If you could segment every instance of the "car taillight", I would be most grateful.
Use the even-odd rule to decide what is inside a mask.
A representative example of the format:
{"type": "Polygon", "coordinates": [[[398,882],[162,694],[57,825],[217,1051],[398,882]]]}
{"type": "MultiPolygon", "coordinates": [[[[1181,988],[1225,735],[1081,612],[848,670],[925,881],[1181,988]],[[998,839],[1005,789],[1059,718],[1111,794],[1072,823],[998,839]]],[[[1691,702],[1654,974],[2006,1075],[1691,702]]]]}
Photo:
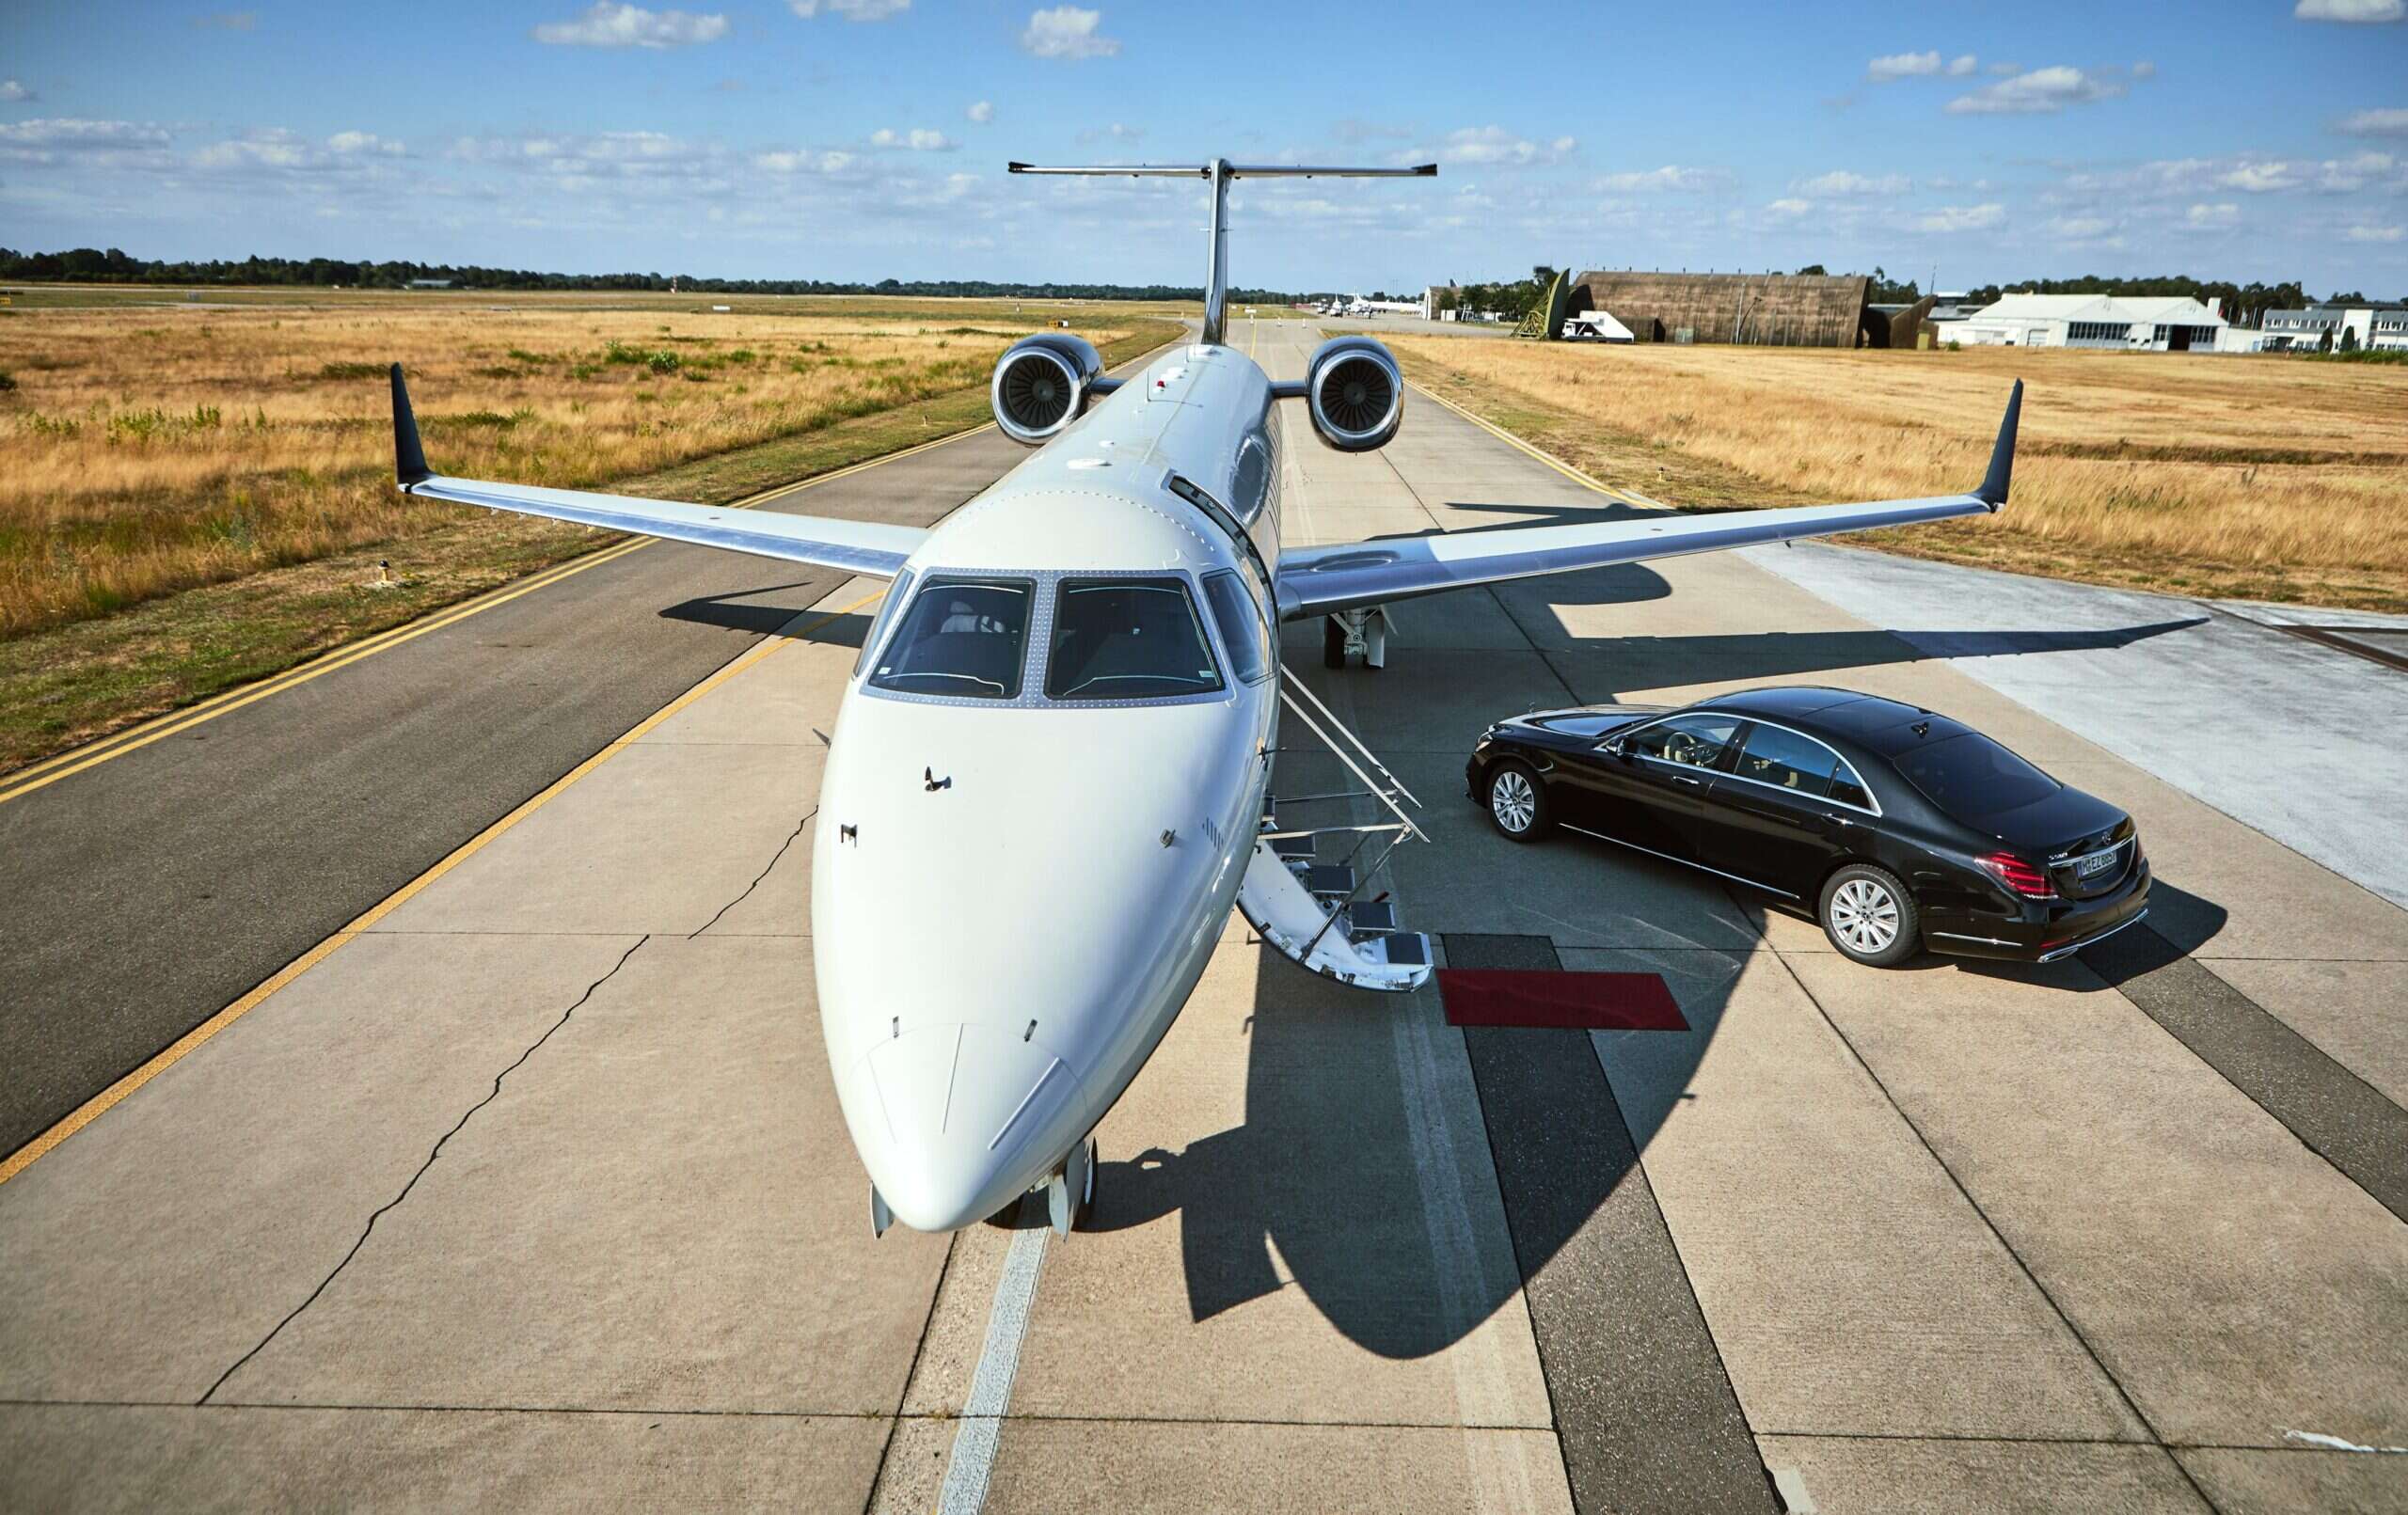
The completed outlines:
{"type": "Polygon", "coordinates": [[[2053,885],[2047,876],[2024,860],[2011,853],[1998,852],[1975,859],[1977,864],[2014,892],[2027,898],[2047,899],[2056,896],[2053,885]]]}

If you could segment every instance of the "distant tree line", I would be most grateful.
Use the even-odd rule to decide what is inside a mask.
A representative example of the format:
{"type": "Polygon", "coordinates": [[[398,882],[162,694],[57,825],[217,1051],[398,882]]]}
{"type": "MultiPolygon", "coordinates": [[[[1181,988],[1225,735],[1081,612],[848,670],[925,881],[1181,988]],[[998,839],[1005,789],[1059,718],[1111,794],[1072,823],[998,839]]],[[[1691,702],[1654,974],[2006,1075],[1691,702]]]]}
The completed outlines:
{"type": "MultiPolygon", "coordinates": [[[[421,280],[444,280],[463,290],[669,292],[735,294],[871,294],[997,298],[1200,301],[1201,286],[1022,283],[967,279],[859,282],[809,279],[727,279],[652,272],[580,275],[396,260],[387,261],[251,257],[241,260],[154,260],[133,258],[119,249],[77,248],[56,253],[21,252],[0,246],[0,279],[178,286],[287,286],[330,288],[403,289],[421,280]]],[[[1275,291],[1237,289],[1232,299],[1260,303],[1284,303],[1293,296],[1275,291]]]]}

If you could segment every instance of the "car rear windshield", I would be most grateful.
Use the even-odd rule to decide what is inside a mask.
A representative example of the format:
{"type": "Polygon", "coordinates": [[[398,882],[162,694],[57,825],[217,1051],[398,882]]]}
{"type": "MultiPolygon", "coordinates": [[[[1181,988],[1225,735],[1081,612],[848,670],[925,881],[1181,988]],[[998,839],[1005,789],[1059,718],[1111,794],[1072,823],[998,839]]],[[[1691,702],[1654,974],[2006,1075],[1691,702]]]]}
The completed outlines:
{"type": "Polygon", "coordinates": [[[1114,700],[1160,699],[1221,690],[1224,683],[1184,581],[1174,576],[1121,579],[1065,581],[1058,590],[1045,689],[1053,700],[1114,700]]]}
{"type": "Polygon", "coordinates": [[[2058,790],[2058,783],[2005,748],[1979,733],[1972,732],[1901,752],[1893,760],[1900,772],[1942,812],[1958,818],[1993,815],[2022,807],[2058,790]]]}
{"type": "Polygon", "coordinates": [[[926,584],[878,657],[870,686],[900,692],[1009,701],[1019,694],[1033,591],[1030,582],[937,578],[926,584]]]}

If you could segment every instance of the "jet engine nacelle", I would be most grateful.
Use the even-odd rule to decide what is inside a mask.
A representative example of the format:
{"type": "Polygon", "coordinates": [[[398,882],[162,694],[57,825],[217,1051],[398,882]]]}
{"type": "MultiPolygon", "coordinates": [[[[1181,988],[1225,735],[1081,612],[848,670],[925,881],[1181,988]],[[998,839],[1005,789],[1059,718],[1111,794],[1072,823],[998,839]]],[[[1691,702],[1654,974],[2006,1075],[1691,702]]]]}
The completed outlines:
{"type": "Polygon", "coordinates": [[[1028,447],[1041,446],[1077,418],[1099,390],[1104,367],[1098,350],[1086,340],[1066,333],[1049,332],[1024,338],[1006,350],[995,368],[990,387],[990,401],[999,429],[1013,441],[1028,447]]]}
{"type": "Polygon", "coordinates": [[[1342,336],[1325,341],[1314,352],[1307,368],[1305,395],[1315,433],[1324,444],[1344,453],[1378,450],[1395,435],[1401,423],[1403,385],[1400,368],[1390,352],[1379,340],[1358,336],[1342,336]]]}

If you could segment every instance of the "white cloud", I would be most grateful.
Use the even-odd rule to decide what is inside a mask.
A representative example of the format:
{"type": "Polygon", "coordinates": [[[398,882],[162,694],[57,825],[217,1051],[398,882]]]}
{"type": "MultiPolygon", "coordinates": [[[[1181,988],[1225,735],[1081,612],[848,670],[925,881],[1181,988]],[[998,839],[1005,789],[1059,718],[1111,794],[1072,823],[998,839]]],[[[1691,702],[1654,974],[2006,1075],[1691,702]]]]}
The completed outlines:
{"type": "Polygon", "coordinates": [[[2013,76],[2023,71],[2022,66],[2019,63],[2004,60],[1998,60],[1987,65],[1984,71],[1993,76],[2013,76]]]}
{"type": "Polygon", "coordinates": [[[2183,223],[2188,229],[2203,230],[2226,229],[2238,225],[2240,218],[2239,205],[2229,202],[2214,203],[2194,203],[2188,208],[2183,223]]]}
{"type": "Polygon", "coordinates": [[[2051,236],[2060,241],[2083,243],[2103,240],[2115,231],[2116,223],[2104,216],[2060,216],[2047,222],[2045,229],[2051,236]]]}
{"type": "Polygon", "coordinates": [[[1793,183],[1791,188],[1798,194],[1820,197],[1845,197],[1903,194],[1911,188],[1911,182],[1906,176],[1894,174],[1869,177],[1844,170],[1835,170],[1815,178],[1793,183]]]}
{"type": "Polygon", "coordinates": [[[2344,118],[2336,126],[2336,130],[2346,134],[2358,135],[2408,136],[2408,108],[2383,108],[2358,111],[2344,118]]]}
{"type": "Polygon", "coordinates": [[[842,173],[859,162],[853,154],[840,150],[775,150],[757,154],[751,160],[754,167],[768,173],[832,175],[842,173]]]}
{"type": "Polygon", "coordinates": [[[674,9],[654,12],[630,4],[599,0],[573,21],[541,24],[532,29],[533,39],[545,44],[609,48],[636,47],[658,49],[714,41],[727,34],[728,21],[724,14],[691,14],[674,9]]]}
{"type": "Polygon", "coordinates": [[[1083,144],[1092,144],[1103,141],[1133,143],[1146,136],[1146,128],[1115,121],[1106,126],[1084,129],[1077,134],[1077,140],[1083,144]]]}
{"type": "MultiPolygon", "coordinates": [[[[1576,139],[1565,135],[1546,144],[1520,137],[1497,125],[1465,128],[1450,133],[1434,152],[1441,161],[1465,165],[1525,166],[1560,160],[1576,149],[1576,139]]],[[[1426,158],[1425,153],[1416,151],[1397,155],[1400,162],[1426,158]]]]}
{"type": "Polygon", "coordinates": [[[76,118],[40,118],[0,127],[0,160],[37,165],[56,163],[68,158],[127,160],[134,156],[162,153],[170,140],[166,130],[153,124],[76,118]]]}
{"type": "MultiPolygon", "coordinates": [[[[1730,172],[1724,169],[1667,165],[1652,170],[1617,172],[1605,175],[1593,181],[1593,187],[1601,193],[1705,192],[1730,187],[1734,180],[1730,172]]],[[[1559,149],[1568,151],[1572,139],[1559,139],[1559,149]]]]}
{"type": "Polygon", "coordinates": [[[1954,77],[1962,77],[1973,74],[1977,71],[1978,61],[1975,55],[1968,54],[1957,56],[1949,63],[1945,71],[1948,75],[1954,77]]]}
{"type": "Polygon", "coordinates": [[[2084,103],[2125,94],[2124,85],[2061,64],[2019,74],[1950,102],[1946,110],[1958,114],[2032,114],[2055,112],[2070,104],[2084,103]]]}
{"type": "Polygon", "coordinates": [[[1781,198],[1769,202],[1765,209],[1770,217],[1780,220],[1796,220],[1813,213],[1815,208],[1811,202],[1800,198],[1781,198]]]}
{"type": "Polygon", "coordinates": [[[0,103],[27,103],[39,101],[40,96],[14,78],[0,80],[0,103]]]}
{"type": "Polygon", "coordinates": [[[372,134],[347,130],[331,135],[326,142],[327,149],[334,153],[347,155],[365,154],[389,156],[402,156],[405,150],[401,142],[372,134]]]}
{"type": "Polygon", "coordinates": [[[1866,78],[1877,82],[1941,73],[1944,65],[1940,53],[1936,50],[1921,53],[1908,53],[1879,56],[1871,60],[1867,67],[1866,78]]]}
{"type": "Polygon", "coordinates": [[[2004,224],[2005,217],[2004,206],[1994,202],[1970,206],[1947,206],[1919,218],[1914,224],[1915,229],[1934,233],[1954,233],[1994,229],[2004,224]]]}
{"type": "Polygon", "coordinates": [[[994,118],[994,107],[991,102],[981,100],[969,106],[965,113],[967,118],[974,123],[982,125],[991,123],[994,118]]]}
{"type": "Polygon", "coordinates": [[[2298,0],[2294,12],[2295,17],[2303,20],[2345,23],[2382,23],[2398,22],[2408,13],[2408,4],[2400,0],[2298,0]]]}
{"type": "Polygon", "coordinates": [[[2131,71],[2134,78],[2140,80],[2153,79],[2157,72],[2157,67],[2152,61],[2143,60],[2133,65],[2131,71]]]}
{"type": "Polygon", "coordinates": [[[790,10],[800,18],[812,19],[823,10],[857,23],[867,23],[882,21],[910,8],[911,0],[788,0],[790,10]]]}
{"type": "Polygon", "coordinates": [[[257,11],[232,11],[209,14],[194,18],[192,24],[196,29],[212,29],[248,32],[256,29],[259,18],[257,11]]]}
{"type": "Polygon", "coordinates": [[[880,129],[871,134],[870,146],[883,149],[904,149],[922,151],[951,150],[959,145],[935,130],[920,129],[902,131],[880,129]]]}
{"type": "Polygon", "coordinates": [[[1020,46],[1037,57],[1074,60],[1117,55],[1121,48],[1120,40],[1099,34],[1101,12],[1066,5],[1034,11],[1020,39],[1020,46]]]}
{"type": "Polygon", "coordinates": [[[2236,189],[2254,194],[2297,188],[2304,182],[2296,166],[2288,161],[2274,160],[2242,163],[2220,174],[2214,181],[2221,187],[2236,189]]]}
{"type": "Polygon", "coordinates": [[[2379,243],[2384,244],[2398,243],[2403,241],[2403,228],[2397,226],[2382,226],[2357,225],[2348,229],[2345,235],[2348,241],[2362,243],[2379,243]]]}

